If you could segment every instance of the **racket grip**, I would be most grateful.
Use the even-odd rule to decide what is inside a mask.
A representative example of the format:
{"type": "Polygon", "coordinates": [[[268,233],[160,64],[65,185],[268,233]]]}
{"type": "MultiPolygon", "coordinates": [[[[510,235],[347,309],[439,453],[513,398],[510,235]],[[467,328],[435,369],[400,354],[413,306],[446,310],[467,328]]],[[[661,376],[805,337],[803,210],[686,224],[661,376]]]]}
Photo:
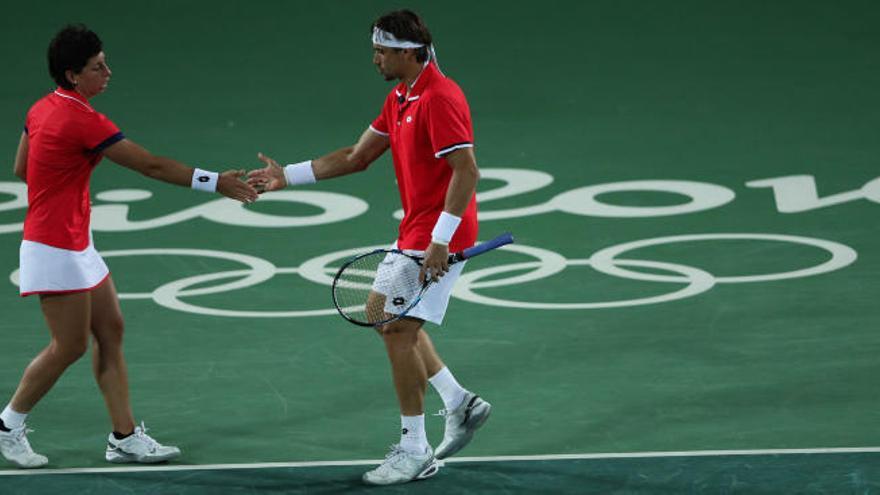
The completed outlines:
{"type": "Polygon", "coordinates": [[[500,247],[504,245],[513,243],[514,239],[511,233],[507,232],[498,236],[492,240],[476,245],[449,256],[449,263],[454,263],[462,261],[500,247]]]}

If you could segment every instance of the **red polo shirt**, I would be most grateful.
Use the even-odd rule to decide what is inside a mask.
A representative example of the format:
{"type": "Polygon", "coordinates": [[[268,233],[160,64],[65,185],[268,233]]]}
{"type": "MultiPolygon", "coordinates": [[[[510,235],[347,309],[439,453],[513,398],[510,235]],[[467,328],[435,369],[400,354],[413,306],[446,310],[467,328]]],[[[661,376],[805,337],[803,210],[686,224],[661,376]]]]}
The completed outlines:
{"type": "Polygon", "coordinates": [[[25,217],[23,239],[78,252],[89,246],[90,209],[89,180],[94,168],[102,158],[103,149],[125,138],[115,124],[92,108],[84,97],[75,91],[59,88],[35,103],[27,113],[25,129],[28,139],[27,173],[28,209],[25,217]]]}
{"type": "MultiPolygon", "coordinates": [[[[444,156],[457,149],[473,146],[473,132],[469,107],[463,92],[454,81],[446,77],[431,63],[424,68],[406,99],[406,83],[399,84],[388,94],[380,114],[371,125],[372,131],[389,136],[392,154],[404,215],[399,227],[398,248],[403,249],[425,250],[431,241],[431,232],[444,207],[446,194],[452,175],[452,169],[444,156]]],[[[476,241],[478,230],[476,196],[470,200],[461,222],[450,243],[450,251],[455,252],[472,246],[476,241]]]]}

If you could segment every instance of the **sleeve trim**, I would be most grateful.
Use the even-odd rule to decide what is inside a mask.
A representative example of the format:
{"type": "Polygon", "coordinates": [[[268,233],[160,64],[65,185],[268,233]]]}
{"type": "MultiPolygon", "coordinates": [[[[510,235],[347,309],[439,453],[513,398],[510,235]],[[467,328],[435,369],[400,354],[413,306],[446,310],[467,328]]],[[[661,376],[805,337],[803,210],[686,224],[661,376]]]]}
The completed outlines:
{"type": "Polygon", "coordinates": [[[90,153],[101,153],[105,149],[110,146],[126,138],[122,132],[118,132],[103,141],[94,148],[89,150],[90,153]]]}
{"type": "Polygon", "coordinates": [[[474,146],[473,143],[467,142],[463,142],[461,143],[457,143],[443,148],[434,154],[435,158],[440,158],[449,153],[458,149],[465,148],[471,148],[474,146]]]}
{"type": "Polygon", "coordinates": [[[389,133],[384,132],[380,131],[371,125],[369,126],[369,130],[370,130],[375,133],[382,136],[387,137],[389,136],[389,133]]]}

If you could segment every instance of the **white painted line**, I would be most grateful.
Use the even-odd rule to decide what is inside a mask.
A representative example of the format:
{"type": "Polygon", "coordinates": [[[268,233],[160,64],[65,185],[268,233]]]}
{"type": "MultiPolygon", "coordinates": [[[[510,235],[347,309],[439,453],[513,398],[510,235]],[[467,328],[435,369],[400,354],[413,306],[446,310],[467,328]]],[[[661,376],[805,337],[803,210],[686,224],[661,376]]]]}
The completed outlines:
{"type": "Polygon", "coordinates": [[[650,458],[685,457],[743,456],[748,455],[782,455],[868,453],[880,453],[880,447],[855,447],[851,448],[824,448],[790,449],[736,450],[677,451],[668,451],[621,453],[569,454],[542,455],[506,456],[472,457],[458,457],[445,462],[490,462],[523,461],[581,460],[603,459],[650,458]]]}
{"type": "MultiPolygon", "coordinates": [[[[880,453],[880,447],[853,447],[847,448],[768,449],[758,450],[715,450],[693,451],[671,451],[616,453],[568,454],[501,456],[469,457],[458,457],[441,461],[443,463],[537,461],[622,459],[641,458],[704,457],[760,455],[798,455],[821,454],[880,453]]],[[[323,461],[225,464],[136,466],[90,468],[43,469],[29,470],[18,469],[8,470],[0,470],[0,476],[67,474],[89,474],[143,472],[160,472],[218,470],[303,468],[378,465],[382,460],[366,460],[323,461]]]]}

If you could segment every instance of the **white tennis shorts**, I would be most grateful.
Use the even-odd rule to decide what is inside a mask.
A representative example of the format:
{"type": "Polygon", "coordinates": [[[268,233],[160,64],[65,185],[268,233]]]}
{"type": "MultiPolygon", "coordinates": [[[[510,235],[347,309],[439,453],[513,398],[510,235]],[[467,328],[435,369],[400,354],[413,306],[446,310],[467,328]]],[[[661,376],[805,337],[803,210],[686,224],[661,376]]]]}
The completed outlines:
{"type": "MultiPolygon", "coordinates": [[[[423,295],[421,301],[406,315],[440,325],[445,315],[453,287],[464,267],[466,260],[450,266],[446,274],[428,288],[423,295]]],[[[384,311],[390,314],[399,314],[406,306],[394,306],[394,299],[385,292],[387,288],[395,285],[392,281],[407,277],[417,278],[421,267],[404,257],[387,255],[377,269],[377,274],[373,284],[373,290],[386,296],[384,311]]],[[[424,257],[424,251],[404,250],[405,253],[424,257]]],[[[391,249],[397,249],[395,242],[391,249]]],[[[407,296],[407,301],[411,298],[407,296]]]]}
{"type": "Polygon", "coordinates": [[[83,251],[75,251],[53,247],[38,242],[23,240],[20,247],[19,287],[21,296],[36,294],[67,293],[88,291],[98,287],[109,275],[109,269],[92,243],[83,251]]]}

